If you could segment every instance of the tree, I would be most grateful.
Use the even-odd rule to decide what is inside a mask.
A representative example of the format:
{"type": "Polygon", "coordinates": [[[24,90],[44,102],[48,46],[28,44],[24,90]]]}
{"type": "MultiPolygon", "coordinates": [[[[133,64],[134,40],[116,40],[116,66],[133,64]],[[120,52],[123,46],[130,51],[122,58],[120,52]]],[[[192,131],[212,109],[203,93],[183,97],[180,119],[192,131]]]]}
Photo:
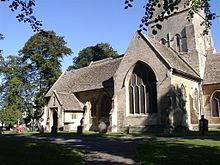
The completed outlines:
{"type": "Polygon", "coordinates": [[[89,65],[91,61],[95,61],[100,60],[105,58],[118,56],[117,51],[116,51],[107,43],[99,43],[94,46],[90,46],[86,48],[85,48],[79,52],[78,56],[73,58],[73,65],[71,66],[69,66],[68,70],[75,69],[77,69],[88,66],[89,65]]]}
{"type": "MultiPolygon", "coordinates": [[[[203,19],[203,21],[201,25],[205,26],[204,34],[208,34],[210,28],[212,24],[211,21],[216,18],[216,14],[211,12],[209,0],[150,0],[144,5],[145,11],[145,13],[141,20],[140,29],[146,31],[150,21],[152,21],[156,24],[152,26],[153,30],[152,32],[155,36],[157,34],[157,30],[160,30],[162,27],[160,23],[169,18],[169,14],[170,15],[174,13],[179,10],[178,6],[181,2],[185,2],[185,7],[189,8],[188,13],[188,20],[193,17],[195,13],[199,14],[203,19]],[[156,8],[163,8],[162,12],[155,16],[155,12],[156,8]],[[205,14],[205,16],[200,15],[198,11],[203,10],[205,14]]],[[[125,0],[124,2],[125,6],[125,10],[133,6],[134,0],[125,0]]]]}
{"type": "MultiPolygon", "coordinates": [[[[0,40],[3,40],[4,38],[3,34],[0,33],[0,40]]],[[[1,57],[2,50],[0,48],[0,55],[1,57]]]]}
{"type": "Polygon", "coordinates": [[[13,126],[15,123],[16,125],[18,121],[21,122],[23,121],[22,114],[19,110],[15,109],[12,107],[11,107],[8,109],[0,110],[0,120],[2,123],[3,124],[8,128],[14,127],[13,126]]]}
{"type": "Polygon", "coordinates": [[[3,109],[7,109],[9,107],[15,106],[16,104],[16,109],[17,109],[22,112],[25,108],[24,101],[25,97],[24,97],[27,90],[28,82],[26,82],[24,75],[26,74],[24,70],[24,64],[19,57],[15,56],[11,56],[7,57],[7,60],[5,60],[2,57],[0,70],[2,75],[2,82],[0,86],[1,92],[1,98],[2,104],[3,109]]]}
{"type": "Polygon", "coordinates": [[[41,108],[45,105],[45,100],[44,96],[49,89],[54,83],[61,74],[61,60],[64,56],[69,55],[72,53],[71,49],[66,46],[66,42],[64,41],[64,37],[57,36],[55,32],[51,31],[45,32],[39,32],[32,36],[25,44],[23,48],[19,51],[20,55],[24,62],[28,63],[28,70],[27,81],[30,82],[33,89],[34,94],[33,96],[34,100],[33,101],[37,110],[35,112],[40,115],[41,108]]]}
{"type": "Polygon", "coordinates": [[[28,106],[26,101],[28,100],[27,97],[28,88],[27,88],[29,83],[25,81],[25,65],[18,56],[8,56],[6,60],[2,57],[1,59],[0,68],[2,82],[0,85],[0,90],[1,96],[0,94],[1,104],[1,116],[0,120],[5,124],[7,125],[12,124],[12,125],[16,123],[18,119],[19,120],[21,121],[22,117],[22,113],[27,110],[28,106]]]}
{"type": "Polygon", "coordinates": [[[35,0],[0,0],[0,2],[11,2],[9,6],[9,7],[13,13],[14,12],[18,11],[18,13],[16,17],[19,22],[29,23],[31,27],[34,31],[41,31],[42,29],[42,25],[41,21],[38,20],[33,14],[33,9],[35,5],[35,0]]]}

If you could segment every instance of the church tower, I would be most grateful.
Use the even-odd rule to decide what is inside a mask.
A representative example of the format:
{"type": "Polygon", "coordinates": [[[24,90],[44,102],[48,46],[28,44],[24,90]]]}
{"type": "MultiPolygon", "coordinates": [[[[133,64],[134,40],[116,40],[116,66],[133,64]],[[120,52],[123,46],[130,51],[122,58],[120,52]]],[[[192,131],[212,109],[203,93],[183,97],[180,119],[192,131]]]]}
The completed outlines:
{"type": "MultiPolygon", "coordinates": [[[[161,22],[162,28],[161,30],[157,30],[157,34],[155,35],[152,34],[153,28],[152,26],[156,24],[153,21],[149,23],[148,29],[148,33],[175,52],[183,59],[199,74],[202,79],[204,75],[205,64],[207,55],[214,52],[214,46],[210,32],[208,35],[203,35],[204,28],[200,24],[202,23],[204,14],[202,11],[198,14],[194,14],[194,16],[189,22],[187,18],[189,9],[185,5],[186,0],[182,0],[182,2],[178,5],[179,9],[173,14],[169,15],[168,19],[161,22]]],[[[155,16],[156,16],[162,12],[162,7],[156,9],[155,16]]]]}

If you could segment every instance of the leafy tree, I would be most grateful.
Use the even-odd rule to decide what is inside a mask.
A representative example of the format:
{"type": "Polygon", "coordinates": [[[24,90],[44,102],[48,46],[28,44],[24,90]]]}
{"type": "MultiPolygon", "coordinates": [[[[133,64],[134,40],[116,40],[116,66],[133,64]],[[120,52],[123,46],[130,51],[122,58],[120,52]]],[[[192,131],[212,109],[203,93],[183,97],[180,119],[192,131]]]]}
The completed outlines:
{"type": "Polygon", "coordinates": [[[26,71],[24,64],[19,57],[15,56],[9,56],[5,61],[3,57],[2,57],[0,70],[2,75],[2,82],[0,86],[1,92],[1,99],[3,108],[6,109],[9,107],[16,106],[14,105],[18,106],[15,108],[22,112],[25,108],[26,107],[24,102],[27,90],[27,87],[29,83],[26,81],[24,75],[26,74],[25,69],[26,71]]]}
{"type": "Polygon", "coordinates": [[[5,124],[6,127],[9,128],[11,127],[19,121],[21,122],[23,121],[22,114],[21,112],[14,107],[10,107],[10,108],[2,110],[0,110],[0,121],[4,124],[5,124]]]}
{"type": "Polygon", "coordinates": [[[41,31],[42,29],[41,30],[42,25],[41,21],[37,20],[37,19],[33,14],[33,9],[35,5],[35,0],[0,0],[0,2],[10,2],[9,7],[10,8],[12,12],[14,12],[18,11],[18,13],[16,17],[19,22],[29,23],[31,27],[34,31],[41,31]]]}
{"type": "MultiPolygon", "coordinates": [[[[3,40],[4,38],[3,34],[0,33],[0,40],[3,40]]],[[[0,55],[1,57],[2,50],[0,48],[0,55]]]]}
{"type": "Polygon", "coordinates": [[[24,75],[26,74],[25,71],[25,65],[18,56],[8,56],[6,60],[2,57],[1,59],[0,68],[2,82],[0,85],[0,90],[1,96],[0,94],[1,104],[1,116],[0,120],[6,124],[7,125],[16,123],[19,118],[20,122],[22,118],[22,113],[27,110],[28,106],[26,101],[30,99],[27,98],[28,87],[27,89],[29,83],[27,82],[26,81],[24,75]]]}
{"type": "Polygon", "coordinates": [[[31,86],[34,88],[33,93],[34,91],[33,102],[35,103],[36,113],[40,115],[41,108],[45,105],[45,101],[44,96],[47,91],[54,83],[61,74],[61,60],[64,56],[69,55],[72,53],[71,49],[66,46],[66,42],[64,41],[64,37],[57,36],[55,32],[51,31],[45,32],[39,32],[32,36],[25,44],[23,48],[19,51],[24,63],[25,61],[28,65],[28,70],[29,74],[27,76],[27,81],[31,83],[31,86]]]}
{"type": "Polygon", "coordinates": [[[89,65],[91,61],[95,61],[100,60],[105,58],[118,56],[117,51],[116,51],[107,43],[99,43],[94,46],[90,46],[86,48],[85,48],[79,52],[78,56],[73,58],[73,65],[71,66],[69,66],[68,70],[74,69],[78,69],[89,65]]]}
{"type": "MultiPolygon", "coordinates": [[[[154,35],[157,34],[157,30],[160,30],[162,27],[160,23],[169,18],[169,14],[170,15],[174,13],[179,10],[178,5],[182,2],[184,2],[186,7],[189,8],[188,13],[188,20],[193,17],[195,13],[198,13],[203,19],[203,21],[201,25],[205,26],[204,34],[208,34],[210,28],[212,24],[211,21],[216,18],[216,14],[211,12],[210,7],[210,0],[150,0],[144,4],[145,12],[145,13],[141,20],[140,29],[141,30],[147,31],[147,27],[150,21],[152,21],[156,24],[152,26],[153,30],[152,32],[154,35]],[[155,16],[155,12],[156,8],[160,8],[163,9],[162,12],[155,16]],[[203,10],[205,14],[205,16],[200,15],[198,11],[203,10]]],[[[133,6],[134,0],[125,0],[124,2],[125,6],[125,10],[133,6]]]]}

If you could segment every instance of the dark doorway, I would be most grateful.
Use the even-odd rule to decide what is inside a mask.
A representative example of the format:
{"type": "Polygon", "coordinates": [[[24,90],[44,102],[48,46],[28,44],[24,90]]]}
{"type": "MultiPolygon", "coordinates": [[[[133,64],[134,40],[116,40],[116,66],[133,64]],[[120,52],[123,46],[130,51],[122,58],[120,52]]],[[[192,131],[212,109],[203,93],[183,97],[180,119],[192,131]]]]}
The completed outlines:
{"type": "Polygon", "coordinates": [[[51,131],[53,133],[57,133],[58,123],[58,116],[57,109],[52,109],[53,117],[53,123],[51,131]]]}

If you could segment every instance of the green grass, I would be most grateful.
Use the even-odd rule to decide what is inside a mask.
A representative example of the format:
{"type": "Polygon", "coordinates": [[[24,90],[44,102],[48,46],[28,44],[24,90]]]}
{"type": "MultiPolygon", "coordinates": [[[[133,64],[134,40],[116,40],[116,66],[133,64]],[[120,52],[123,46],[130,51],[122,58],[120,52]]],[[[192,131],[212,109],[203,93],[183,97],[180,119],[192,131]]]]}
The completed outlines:
{"type": "Polygon", "coordinates": [[[74,165],[81,164],[82,160],[83,160],[84,154],[82,153],[78,150],[72,148],[68,148],[58,144],[53,144],[46,142],[30,140],[27,140],[23,138],[12,138],[6,137],[8,138],[0,138],[0,164],[3,165],[55,165],[59,165],[63,164],[74,165]]]}
{"type": "Polygon", "coordinates": [[[176,164],[181,165],[197,165],[195,164],[204,165],[215,165],[219,164],[220,160],[220,142],[219,140],[201,139],[186,139],[182,140],[160,141],[151,141],[142,143],[138,145],[138,149],[139,155],[141,162],[141,164],[146,165],[165,165],[167,164],[172,165],[176,164]]]}

